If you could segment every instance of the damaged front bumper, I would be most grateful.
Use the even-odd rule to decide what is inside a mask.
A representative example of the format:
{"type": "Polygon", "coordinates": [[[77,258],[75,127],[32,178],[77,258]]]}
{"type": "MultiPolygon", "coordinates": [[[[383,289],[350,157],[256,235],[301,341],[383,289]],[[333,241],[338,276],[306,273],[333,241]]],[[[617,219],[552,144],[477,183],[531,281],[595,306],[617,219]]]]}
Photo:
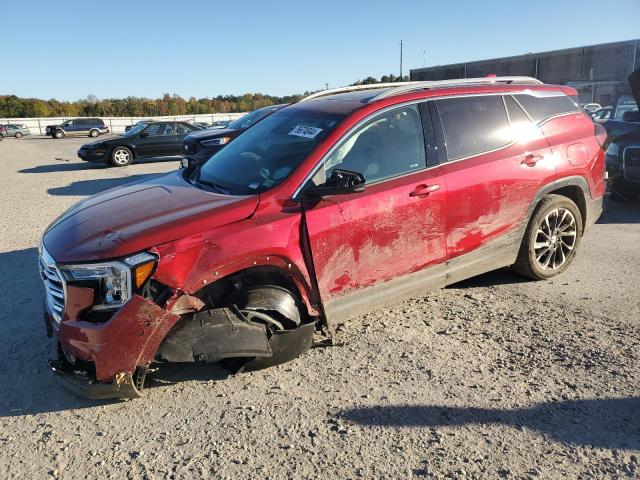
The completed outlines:
{"type": "Polygon", "coordinates": [[[140,396],[141,385],[135,385],[141,369],[145,371],[153,360],[158,347],[169,331],[180,317],[163,309],[151,301],[135,295],[105,323],[93,323],[77,320],[64,320],[58,323],[46,314],[45,319],[49,336],[54,337],[56,354],[49,364],[56,376],[66,387],[83,396],[95,399],[118,398],[136,398],[140,396]]]}
{"type": "Polygon", "coordinates": [[[75,370],[65,363],[59,360],[49,360],[49,366],[58,379],[65,387],[78,395],[95,400],[114,399],[118,398],[123,399],[132,399],[141,397],[141,393],[136,387],[132,373],[127,372],[123,372],[116,377],[113,382],[100,382],[92,379],[84,372],[75,370]]]}
{"type": "MultiPolygon", "coordinates": [[[[136,294],[105,323],[97,324],[75,320],[64,320],[58,324],[46,315],[47,330],[55,340],[56,355],[48,364],[63,385],[79,395],[93,399],[140,398],[146,371],[154,360],[169,362],[214,362],[229,358],[246,358],[245,369],[254,370],[286,362],[298,356],[310,347],[315,329],[315,322],[304,324],[294,329],[268,333],[265,325],[253,322],[234,307],[212,309],[184,315],[177,312],[191,308],[190,301],[176,301],[170,312],[136,294]]],[[[193,299],[185,295],[181,299],[193,299]]]]}

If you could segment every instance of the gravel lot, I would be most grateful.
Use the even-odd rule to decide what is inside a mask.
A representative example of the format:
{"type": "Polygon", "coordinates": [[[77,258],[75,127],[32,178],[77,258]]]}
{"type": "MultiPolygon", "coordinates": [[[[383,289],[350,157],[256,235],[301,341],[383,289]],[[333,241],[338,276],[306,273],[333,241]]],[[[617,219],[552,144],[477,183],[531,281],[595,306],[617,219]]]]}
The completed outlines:
{"type": "Polygon", "coordinates": [[[331,339],[318,335],[311,352],[293,362],[273,369],[227,378],[213,366],[163,367],[154,373],[144,398],[128,402],[96,403],[75,397],[56,384],[46,365],[50,345],[42,321],[42,291],[36,268],[36,247],[44,226],[80,198],[133,179],[177,168],[177,162],[137,164],[125,169],[103,168],[78,161],[75,152],[87,139],[34,137],[0,142],[2,221],[0,225],[0,363],[0,478],[30,479],[49,478],[342,478],[640,478],[640,322],[640,203],[606,202],[607,212],[584,238],[578,258],[567,273],[548,282],[529,282],[504,269],[364,316],[339,328],[331,339]]]}

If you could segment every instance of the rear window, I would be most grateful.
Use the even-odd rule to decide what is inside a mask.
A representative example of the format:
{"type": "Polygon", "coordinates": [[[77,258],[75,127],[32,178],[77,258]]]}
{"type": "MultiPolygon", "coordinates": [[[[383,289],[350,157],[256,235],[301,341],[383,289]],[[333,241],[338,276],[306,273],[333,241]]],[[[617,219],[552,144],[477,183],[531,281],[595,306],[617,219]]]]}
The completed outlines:
{"type": "Polygon", "coordinates": [[[536,124],[553,116],[576,112],[580,112],[579,106],[566,95],[562,95],[546,97],[535,97],[531,95],[524,94],[520,94],[515,96],[517,100],[525,109],[536,124]]]}
{"type": "Polygon", "coordinates": [[[478,96],[443,99],[435,101],[440,118],[445,139],[448,160],[454,160],[494,150],[510,143],[509,132],[509,125],[503,101],[500,96],[478,96]]]}

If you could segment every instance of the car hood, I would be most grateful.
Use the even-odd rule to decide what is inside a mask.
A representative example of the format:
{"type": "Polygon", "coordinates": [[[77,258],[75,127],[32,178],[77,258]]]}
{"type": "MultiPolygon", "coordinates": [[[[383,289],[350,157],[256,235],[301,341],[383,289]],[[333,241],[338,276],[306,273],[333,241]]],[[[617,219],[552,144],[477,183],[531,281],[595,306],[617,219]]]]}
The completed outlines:
{"type": "Polygon", "coordinates": [[[180,171],[177,171],[136,182],[102,192],[78,203],[65,212],[49,226],[43,237],[43,245],[54,259],[60,263],[102,260],[120,257],[187,236],[248,218],[253,214],[259,203],[259,196],[227,196],[200,190],[184,180],[180,171]]]}
{"type": "Polygon", "coordinates": [[[219,129],[211,130],[207,129],[191,133],[184,137],[184,141],[199,141],[206,140],[228,136],[235,137],[244,130],[238,129],[231,129],[225,128],[223,129],[219,129]]]}

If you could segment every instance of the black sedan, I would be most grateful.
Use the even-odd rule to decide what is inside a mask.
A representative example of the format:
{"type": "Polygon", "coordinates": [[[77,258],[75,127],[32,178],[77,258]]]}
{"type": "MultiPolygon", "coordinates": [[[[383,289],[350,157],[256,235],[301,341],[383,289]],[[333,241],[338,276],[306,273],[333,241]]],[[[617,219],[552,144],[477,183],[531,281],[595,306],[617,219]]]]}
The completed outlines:
{"type": "Polygon", "coordinates": [[[230,123],[226,128],[220,129],[207,129],[190,134],[183,139],[182,146],[182,154],[181,167],[187,167],[195,163],[206,161],[214,154],[242,133],[272,113],[286,106],[288,104],[279,104],[258,109],[230,123]]]}
{"type": "Polygon", "coordinates": [[[77,153],[82,160],[99,163],[109,163],[118,167],[123,167],[131,164],[134,160],[143,159],[163,159],[176,158],[180,156],[180,146],[183,139],[186,135],[198,130],[198,128],[185,122],[159,121],[155,122],[141,122],[119,137],[83,145],[77,153]]]}

